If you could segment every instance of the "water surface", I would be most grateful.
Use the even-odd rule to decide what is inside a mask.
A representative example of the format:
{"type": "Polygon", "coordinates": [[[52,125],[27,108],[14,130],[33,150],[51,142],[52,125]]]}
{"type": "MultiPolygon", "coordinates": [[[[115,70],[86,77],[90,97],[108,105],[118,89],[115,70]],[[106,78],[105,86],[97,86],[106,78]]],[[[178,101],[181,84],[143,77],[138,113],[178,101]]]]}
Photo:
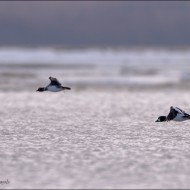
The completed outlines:
{"type": "Polygon", "coordinates": [[[16,92],[0,92],[1,109],[0,116],[0,165],[1,169],[0,172],[1,180],[9,180],[11,184],[1,185],[1,188],[64,188],[69,189],[82,188],[147,188],[190,188],[190,173],[189,169],[190,159],[190,121],[178,123],[171,122],[163,123],[154,123],[159,115],[167,114],[171,105],[176,105],[190,113],[189,101],[189,91],[183,90],[180,92],[176,90],[168,91],[164,90],[160,91],[148,90],[144,91],[136,90],[132,91],[126,90],[107,90],[96,90],[70,91],[66,93],[41,93],[24,91],[16,92]]]}

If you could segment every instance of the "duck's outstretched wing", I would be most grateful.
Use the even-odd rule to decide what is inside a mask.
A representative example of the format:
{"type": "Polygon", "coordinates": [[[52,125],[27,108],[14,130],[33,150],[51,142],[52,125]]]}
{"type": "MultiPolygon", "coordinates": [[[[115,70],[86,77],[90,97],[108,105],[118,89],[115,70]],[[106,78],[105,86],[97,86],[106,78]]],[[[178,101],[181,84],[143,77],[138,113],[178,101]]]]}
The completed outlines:
{"type": "Polygon", "coordinates": [[[51,82],[50,81],[50,85],[62,86],[61,85],[61,84],[57,79],[50,76],[49,78],[51,82]]]}
{"type": "Polygon", "coordinates": [[[63,90],[71,90],[71,88],[69,87],[63,87],[62,85],[63,90]]]}
{"type": "Polygon", "coordinates": [[[188,114],[184,111],[177,107],[175,107],[176,112],[178,109],[180,113],[183,114],[183,117],[190,117],[190,115],[188,114]]]}
{"type": "Polygon", "coordinates": [[[169,115],[168,113],[166,120],[167,118],[167,121],[173,120],[177,115],[178,113],[178,111],[171,106],[170,109],[169,115]]]}
{"type": "Polygon", "coordinates": [[[177,107],[173,108],[180,113],[186,113],[184,111],[177,107]]]}

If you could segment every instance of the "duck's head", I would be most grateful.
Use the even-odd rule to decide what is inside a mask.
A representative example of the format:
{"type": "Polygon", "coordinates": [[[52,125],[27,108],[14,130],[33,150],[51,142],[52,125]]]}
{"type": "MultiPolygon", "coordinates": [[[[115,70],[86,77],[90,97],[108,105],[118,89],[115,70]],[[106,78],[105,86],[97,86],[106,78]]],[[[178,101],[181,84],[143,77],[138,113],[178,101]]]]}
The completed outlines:
{"type": "Polygon", "coordinates": [[[37,91],[41,92],[45,91],[45,90],[46,89],[41,87],[36,90],[37,91]]]}
{"type": "Polygon", "coordinates": [[[159,116],[157,120],[154,122],[165,122],[166,120],[166,116],[159,116]]]}
{"type": "Polygon", "coordinates": [[[57,79],[51,76],[49,77],[50,81],[56,81],[57,79]]]}

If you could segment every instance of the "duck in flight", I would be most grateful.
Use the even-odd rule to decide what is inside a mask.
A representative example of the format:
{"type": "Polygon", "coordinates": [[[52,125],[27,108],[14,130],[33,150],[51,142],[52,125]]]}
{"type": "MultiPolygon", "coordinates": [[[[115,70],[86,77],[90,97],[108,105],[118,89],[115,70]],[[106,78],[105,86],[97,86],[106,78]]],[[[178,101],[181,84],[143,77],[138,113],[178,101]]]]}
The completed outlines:
{"type": "Polygon", "coordinates": [[[170,109],[170,111],[168,115],[166,116],[159,116],[157,120],[154,122],[162,122],[174,120],[172,121],[180,121],[178,122],[183,121],[190,119],[190,115],[185,112],[182,110],[180,108],[171,106],[170,109]]]}
{"type": "Polygon", "coordinates": [[[37,89],[37,91],[42,92],[46,91],[57,92],[64,90],[71,90],[71,88],[69,87],[63,87],[59,81],[57,79],[50,76],[49,78],[51,82],[50,83],[49,85],[45,87],[41,87],[37,89]]]}

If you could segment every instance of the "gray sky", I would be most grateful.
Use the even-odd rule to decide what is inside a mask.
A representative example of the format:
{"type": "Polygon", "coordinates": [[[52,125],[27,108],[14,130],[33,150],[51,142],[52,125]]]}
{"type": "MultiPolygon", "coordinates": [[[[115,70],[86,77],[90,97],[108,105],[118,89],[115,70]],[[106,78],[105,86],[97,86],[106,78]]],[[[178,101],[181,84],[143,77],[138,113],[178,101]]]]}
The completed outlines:
{"type": "Polygon", "coordinates": [[[34,1],[30,1],[26,2],[22,1],[8,1],[10,2],[0,1],[0,45],[41,45],[39,46],[48,45],[118,45],[124,45],[128,46],[133,45],[190,45],[190,2],[186,1],[181,2],[177,1],[153,1],[155,2],[146,1],[142,2],[138,1],[133,2],[131,1],[102,1],[74,1],[70,2],[66,1],[42,1],[38,2],[34,1]]]}

